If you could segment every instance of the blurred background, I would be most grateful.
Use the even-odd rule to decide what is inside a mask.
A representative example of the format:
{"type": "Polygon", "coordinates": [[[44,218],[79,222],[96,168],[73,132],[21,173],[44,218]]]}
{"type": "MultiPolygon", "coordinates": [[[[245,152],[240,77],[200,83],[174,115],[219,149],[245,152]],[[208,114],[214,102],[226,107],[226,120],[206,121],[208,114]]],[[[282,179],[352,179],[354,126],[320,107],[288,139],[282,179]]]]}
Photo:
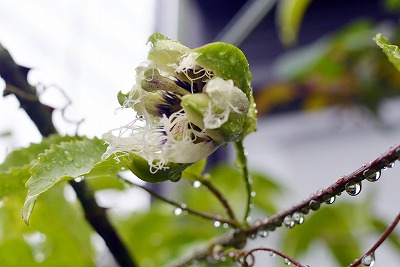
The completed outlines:
{"type": "MultiPolygon", "coordinates": [[[[245,143],[251,169],[268,174],[280,183],[286,190],[278,200],[278,208],[284,208],[331,184],[339,177],[353,171],[400,141],[400,76],[371,38],[379,31],[394,41],[400,40],[398,31],[400,0],[343,0],[305,1],[304,17],[300,21],[297,35],[288,29],[283,13],[284,8],[274,0],[232,0],[228,2],[207,0],[86,1],[64,0],[13,1],[0,0],[0,43],[8,50],[19,65],[32,68],[27,77],[30,83],[37,86],[42,102],[57,109],[52,113],[59,133],[97,136],[130,121],[131,112],[114,112],[118,106],[116,95],[118,91],[129,91],[135,80],[134,68],[146,59],[147,52],[146,39],[152,32],[158,31],[192,48],[214,41],[224,41],[237,45],[247,56],[253,76],[253,85],[259,113],[258,131],[247,138],[245,143]]],[[[0,100],[0,162],[4,159],[8,151],[41,140],[41,136],[12,95],[0,100]]],[[[400,185],[397,166],[384,172],[378,185],[365,184],[360,196],[351,201],[367,204],[369,211],[388,222],[393,219],[398,211],[398,189],[400,185]]],[[[323,240],[310,247],[309,253],[298,258],[311,266],[338,266],[323,240]]],[[[385,243],[377,252],[377,266],[396,266],[399,260],[399,252],[385,243]]],[[[259,245],[279,247],[288,230],[282,229],[281,235],[275,233],[267,239],[257,240],[250,247],[259,245]]],[[[213,155],[212,162],[232,162],[235,153],[230,146],[213,155]]],[[[359,233],[363,249],[367,250],[375,238],[364,231],[359,233]]],[[[277,266],[278,259],[260,254],[259,266],[277,266]]],[[[347,201],[351,196],[341,196],[337,201],[347,201]]],[[[351,211],[348,216],[356,216],[360,211],[351,211]]],[[[0,79],[0,88],[4,89],[5,83],[0,79]]]]}

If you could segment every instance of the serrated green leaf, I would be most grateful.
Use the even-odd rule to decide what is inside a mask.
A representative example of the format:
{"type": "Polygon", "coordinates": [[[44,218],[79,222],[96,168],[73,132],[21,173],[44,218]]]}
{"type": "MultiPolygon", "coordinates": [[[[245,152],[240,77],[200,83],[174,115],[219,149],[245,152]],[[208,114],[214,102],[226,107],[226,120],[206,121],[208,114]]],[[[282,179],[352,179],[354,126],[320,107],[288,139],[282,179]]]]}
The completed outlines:
{"type": "Polygon", "coordinates": [[[278,3],[278,7],[277,11],[278,15],[277,22],[279,28],[280,36],[281,41],[286,45],[290,45],[296,42],[299,28],[305,12],[307,8],[311,1],[312,0],[279,0],[278,3]]]}
{"type": "Polygon", "coordinates": [[[378,33],[374,39],[374,40],[379,47],[381,47],[384,52],[387,56],[390,62],[395,66],[398,71],[400,71],[400,50],[398,46],[390,44],[387,39],[384,38],[381,33],[378,33]]]}
{"type": "Polygon", "coordinates": [[[43,138],[41,142],[36,144],[34,143],[25,148],[17,149],[10,153],[4,161],[0,166],[0,172],[5,172],[13,168],[22,168],[28,164],[32,164],[32,163],[37,161],[37,156],[45,150],[49,148],[52,144],[56,144],[64,141],[64,142],[81,139],[81,137],[75,136],[73,137],[69,136],[51,135],[51,136],[43,138]]]}
{"type": "Polygon", "coordinates": [[[38,196],[60,182],[83,176],[89,173],[96,163],[100,161],[102,156],[106,149],[104,142],[96,138],[92,139],[85,139],[77,141],[65,142],[56,145],[52,145],[48,150],[38,156],[39,160],[33,166],[30,170],[31,176],[26,184],[28,191],[22,213],[23,220],[28,224],[29,220],[31,214],[38,196]]]}
{"type": "Polygon", "coordinates": [[[38,155],[44,151],[44,150],[49,148],[51,144],[56,144],[62,141],[78,140],[82,137],[76,137],[66,136],[62,137],[58,135],[52,135],[45,138],[39,143],[30,145],[26,148],[17,149],[10,153],[5,160],[0,166],[0,199],[5,196],[21,191],[26,190],[25,185],[30,176],[29,168],[37,161],[38,155]]]}

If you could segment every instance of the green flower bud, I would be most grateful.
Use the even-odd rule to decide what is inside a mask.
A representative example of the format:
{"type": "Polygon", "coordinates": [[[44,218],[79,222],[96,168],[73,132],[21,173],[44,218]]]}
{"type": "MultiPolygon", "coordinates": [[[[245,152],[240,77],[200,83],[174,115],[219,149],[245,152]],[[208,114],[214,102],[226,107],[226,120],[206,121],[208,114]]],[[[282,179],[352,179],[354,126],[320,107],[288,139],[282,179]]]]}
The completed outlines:
{"type": "Polygon", "coordinates": [[[147,41],[152,45],[146,62],[136,69],[136,83],[128,94],[118,93],[119,103],[125,107],[133,108],[137,113],[136,118],[129,124],[108,132],[103,135],[104,140],[110,144],[104,158],[122,151],[131,155],[132,160],[128,165],[132,171],[145,181],[154,182],[159,182],[167,180],[178,180],[183,170],[190,165],[207,157],[219,147],[229,142],[243,139],[245,135],[255,130],[256,124],[256,111],[250,85],[251,75],[247,61],[242,52],[234,46],[224,43],[214,43],[193,50],[159,33],[154,33],[147,41]]]}

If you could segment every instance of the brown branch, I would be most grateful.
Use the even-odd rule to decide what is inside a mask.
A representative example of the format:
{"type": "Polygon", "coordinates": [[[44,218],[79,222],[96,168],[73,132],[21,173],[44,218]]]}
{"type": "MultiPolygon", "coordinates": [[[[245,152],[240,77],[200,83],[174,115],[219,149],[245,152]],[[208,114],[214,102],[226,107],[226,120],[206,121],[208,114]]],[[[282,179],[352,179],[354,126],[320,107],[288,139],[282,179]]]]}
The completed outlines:
{"type": "Polygon", "coordinates": [[[372,181],[371,176],[375,173],[380,173],[382,169],[391,167],[396,160],[399,160],[400,154],[400,145],[392,147],[379,157],[369,163],[362,166],[357,170],[350,174],[339,178],[336,182],[325,189],[321,189],[306,199],[299,203],[294,205],[290,208],[279,212],[274,215],[256,221],[247,228],[234,230],[211,241],[206,247],[196,250],[191,254],[170,264],[169,267],[175,267],[188,266],[192,261],[201,260],[207,257],[215,246],[243,248],[248,238],[261,231],[271,231],[281,226],[286,216],[291,216],[295,213],[308,214],[310,210],[318,210],[321,204],[340,194],[345,191],[347,186],[359,183],[367,178],[372,181]]]}
{"type": "Polygon", "coordinates": [[[374,245],[360,258],[355,261],[350,265],[347,267],[354,267],[359,266],[362,262],[364,258],[374,254],[376,250],[388,237],[392,232],[400,220],[400,213],[399,213],[394,220],[384,232],[374,245]]]}
{"type": "Polygon", "coordinates": [[[239,228],[241,224],[238,221],[230,219],[226,219],[219,216],[216,216],[198,211],[190,208],[186,206],[186,204],[176,202],[168,199],[162,196],[150,189],[146,187],[132,182],[127,180],[123,180],[126,182],[132,185],[140,188],[144,190],[153,196],[180,209],[181,209],[181,212],[187,211],[185,212],[201,217],[205,219],[211,220],[215,222],[219,222],[221,224],[225,224],[225,223],[235,228],[239,228]]]}
{"type": "Polygon", "coordinates": [[[236,217],[232,209],[227,200],[219,190],[211,183],[205,179],[201,179],[203,180],[199,180],[220,202],[231,220],[237,221],[236,217]]]}
{"type": "MultiPolygon", "coordinates": [[[[57,132],[52,120],[52,108],[44,105],[39,101],[35,88],[30,85],[27,80],[27,74],[29,69],[16,64],[9,52],[0,44],[0,75],[5,81],[7,90],[4,91],[3,96],[14,94],[20,103],[21,106],[26,112],[38,129],[42,136],[46,137],[57,132]]],[[[126,247],[109,221],[107,215],[103,209],[97,205],[93,193],[87,185],[84,180],[79,183],[72,180],[69,182],[76,192],[84,211],[86,218],[94,229],[104,240],[107,246],[117,262],[122,266],[127,266],[134,267],[136,265],[126,247]]]]}

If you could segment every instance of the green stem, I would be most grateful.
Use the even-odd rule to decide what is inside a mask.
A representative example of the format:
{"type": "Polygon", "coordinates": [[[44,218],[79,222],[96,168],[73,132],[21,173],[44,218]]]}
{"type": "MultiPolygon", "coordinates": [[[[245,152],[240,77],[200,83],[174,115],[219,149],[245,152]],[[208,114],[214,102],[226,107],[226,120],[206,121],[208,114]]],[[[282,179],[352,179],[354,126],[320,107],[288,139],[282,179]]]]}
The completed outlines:
{"type": "Polygon", "coordinates": [[[235,164],[238,168],[240,168],[242,172],[242,176],[245,184],[247,199],[247,201],[243,220],[244,224],[248,224],[248,220],[249,216],[252,206],[252,180],[248,170],[247,163],[247,159],[244,148],[242,140],[238,141],[235,141],[234,144],[237,154],[235,164]]]}

